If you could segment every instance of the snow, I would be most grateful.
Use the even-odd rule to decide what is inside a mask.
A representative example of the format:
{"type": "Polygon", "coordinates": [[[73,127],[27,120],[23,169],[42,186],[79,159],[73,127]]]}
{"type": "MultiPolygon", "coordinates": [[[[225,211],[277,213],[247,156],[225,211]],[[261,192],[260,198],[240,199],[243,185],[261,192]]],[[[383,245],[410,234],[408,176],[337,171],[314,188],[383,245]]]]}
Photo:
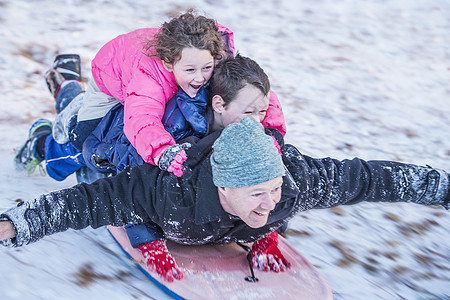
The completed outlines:
{"type": "MultiPolygon", "coordinates": [[[[268,74],[283,107],[288,130],[286,141],[297,146],[303,153],[315,157],[381,159],[428,165],[450,171],[450,3],[446,0],[424,0],[406,1],[384,0],[225,1],[191,0],[190,5],[232,29],[235,34],[236,46],[240,53],[256,60],[268,74]]],[[[55,119],[54,103],[42,78],[57,53],[77,53],[81,55],[83,76],[89,76],[90,62],[101,45],[117,35],[142,27],[157,27],[175,13],[189,7],[182,1],[135,1],[74,0],[48,1],[0,0],[0,89],[2,96],[0,112],[0,162],[0,211],[13,206],[17,199],[29,200],[41,194],[76,184],[74,176],[60,183],[37,174],[29,176],[15,170],[12,162],[15,148],[22,143],[32,122],[38,118],[55,119]]],[[[441,208],[427,207],[411,204],[360,204],[354,206],[300,213],[290,224],[287,239],[317,268],[330,284],[336,299],[445,299],[450,297],[450,220],[449,213],[441,208]]],[[[1,248],[0,297],[4,299],[162,299],[166,297],[123,257],[105,229],[70,231],[48,237],[38,243],[17,249],[1,248]]]]}

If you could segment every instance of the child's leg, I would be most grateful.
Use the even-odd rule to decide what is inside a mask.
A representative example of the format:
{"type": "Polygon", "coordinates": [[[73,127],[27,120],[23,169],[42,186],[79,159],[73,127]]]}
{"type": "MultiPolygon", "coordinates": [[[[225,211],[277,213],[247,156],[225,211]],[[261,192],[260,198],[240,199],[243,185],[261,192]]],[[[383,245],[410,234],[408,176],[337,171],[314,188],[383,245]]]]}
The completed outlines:
{"type": "Polygon", "coordinates": [[[98,118],[96,119],[92,119],[79,122],[75,119],[71,119],[68,127],[68,131],[69,139],[73,146],[78,149],[82,151],[83,149],[83,144],[86,140],[93,132],[102,120],[104,118],[98,118]]]}
{"type": "MultiPolygon", "coordinates": [[[[64,144],[70,141],[73,134],[73,130],[77,123],[77,115],[80,108],[83,104],[84,100],[84,92],[80,92],[72,99],[71,97],[70,100],[71,100],[58,114],[53,125],[53,131],[52,133],[55,140],[60,144],[64,144]]],[[[64,87],[58,95],[59,96],[65,89],[64,87]]],[[[57,103],[58,106],[58,100],[57,103]]]]}
{"type": "Polygon", "coordinates": [[[55,141],[52,135],[48,135],[46,139],[45,144],[45,158],[46,168],[48,175],[56,180],[61,181],[81,168],[86,166],[82,153],[78,150],[70,143],[60,144],[55,141]]]}
{"type": "Polygon", "coordinates": [[[86,165],[83,156],[80,151],[73,147],[70,143],[60,144],[56,142],[52,134],[52,125],[50,121],[45,119],[38,119],[30,128],[28,138],[22,146],[16,152],[14,160],[17,168],[25,170],[30,174],[38,167],[44,176],[46,174],[41,162],[45,161],[47,173],[53,178],[59,181],[63,180],[70,175],[86,165]]]}
{"type": "Polygon", "coordinates": [[[69,138],[73,146],[82,151],[83,144],[86,139],[94,130],[107,113],[120,102],[116,99],[100,91],[93,78],[90,78],[84,96],[84,100],[78,112],[77,119],[69,131],[69,138]]]}
{"type": "Polygon", "coordinates": [[[55,104],[57,114],[58,114],[66,108],[78,94],[79,94],[84,91],[83,90],[80,82],[76,80],[65,80],[61,83],[59,91],[55,97],[56,105],[55,104]]]}
{"type": "Polygon", "coordinates": [[[105,170],[109,169],[114,170],[118,173],[128,166],[133,165],[141,165],[145,162],[128,140],[123,131],[123,125],[124,107],[120,104],[116,104],[104,117],[92,133],[85,140],[82,151],[86,158],[86,164],[89,168],[94,169],[105,170]]]}
{"type": "Polygon", "coordinates": [[[56,57],[52,66],[45,74],[45,80],[50,92],[55,99],[55,107],[58,115],[53,125],[53,133],[54,138],[58,143],[63,144],[69,142],[69,124],[71,124],[71,119],[76,120],[77,115],[84,99],[83,94],[83,90],[81,82],[81,77],[80,56],[76,54],[64,54],[56,56],[56,57]]]}
{"type": "MultiPolygon", "coordinates": [[[[75,148],[68,142],[67,133],[56,131],[57,136],[64,138],[57,142],[53,134],[52,125],[50,121],[41,118],[30,127],[28,139],[17,151],[14,159],[17,167],[22,169],[26,169],[29,173],[33,173],[36,167],[40,167],[41,171],[46,174],[40,162],[45,161],[48,174],[53,178],[57,180],[63,180],[68,176],[81,168],[85,166],[84,159],[80,151],[75,148]]],[[[56,111],[59,114],[65,110],[76,96],[82,93],[80,63],[80,59],[79,55],[73,54],[63,54],[56,57],[52,67],[46,72],[45,77],[46,83],[56,102],[56,111]]],[[[65,131],[65,124],[56,127],[65,131]]],[[[71,115],[67,117],[66,123],[69,123],[71,115]]]]}

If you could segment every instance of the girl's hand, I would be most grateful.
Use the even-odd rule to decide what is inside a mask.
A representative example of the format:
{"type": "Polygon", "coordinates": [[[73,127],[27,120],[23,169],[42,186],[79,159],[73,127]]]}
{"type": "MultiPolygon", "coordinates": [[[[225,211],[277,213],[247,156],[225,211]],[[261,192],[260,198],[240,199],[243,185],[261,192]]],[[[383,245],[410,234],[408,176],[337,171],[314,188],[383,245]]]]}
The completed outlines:
{"type": "Polygon", "coordinates": [[[185,143],[181,144],[175,144],[167,148],[167,149],[163,154],[159,160],[158,165],[161,170],[165,170],[169,172],[172,172],[175,176],[180,177],[183,175],[183,164],[187,157],[185,150],[189,149],[192,145],[189,143],[185,143]]]}
{"type": "Polygon", "coordinates": [[[170,165],[167,169],[168,172],[171,172],[178,177],[181,177],[183,174],[183,169],[182,171],[184,161],[188,158],[184,149],[177,153],[177,154],[170,165]]]}

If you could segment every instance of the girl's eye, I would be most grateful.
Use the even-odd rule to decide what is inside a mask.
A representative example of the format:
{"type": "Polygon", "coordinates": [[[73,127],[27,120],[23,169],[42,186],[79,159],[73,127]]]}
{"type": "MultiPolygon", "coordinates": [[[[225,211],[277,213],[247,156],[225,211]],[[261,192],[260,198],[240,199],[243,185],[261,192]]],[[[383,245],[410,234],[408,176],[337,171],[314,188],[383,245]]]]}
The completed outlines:
{"type": "Polygon", "coordinates": [[[261,193],[256,193],[251,195],[254,197],[259,197],[263,194],[261,193]]]}
{"type": "Polygon", "coordinates": [[[243,114],[248,114],[246,115],[251,114],[253,113],[253,112],[248,111],[243,114]]]}
{"type": "Polygon", "coordinates": [[[267,110],[262,110],[264,111],[260,111],[260,114],[266,114],[267,110]]]}
{"type": "Polygon", "coordinates": [[[208,66],[203,69],[208,70],[212,69],[212,66],[208,66]]]}
{"type": "Polygon", "coordinates": [[[186,69],[187,72],[193,72],[195,70],[193,69],[186,69]]]}

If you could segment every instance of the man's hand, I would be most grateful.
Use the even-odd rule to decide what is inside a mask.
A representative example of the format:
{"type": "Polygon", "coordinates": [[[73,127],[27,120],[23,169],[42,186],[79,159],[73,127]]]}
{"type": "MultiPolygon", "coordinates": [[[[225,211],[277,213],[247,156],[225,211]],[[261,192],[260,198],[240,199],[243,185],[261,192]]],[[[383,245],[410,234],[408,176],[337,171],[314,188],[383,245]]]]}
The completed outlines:
{"type": "Polygon", "coordinates": [[[164,240],[159,240],[139,246],[138,247],[141,251],[144,257],[146,265],[150,271],[154,271],[164,279],[169,282],[173,282],[174,278],[180,281],[183,277],[183,273],[177,265],[174,259],[169,252],[167,248],[164,240]]]}
{"type": "Polygon", "coordinates": [[[255,242],[252,247],[251,255],[253,267],[258,268],[264,271],[282,272],[289,268],[290,264],[284,257],[281,252],[278,248],[278,233],[275,231],[263,238],[255,242]]]}
{"type": "Polygon", "coordinates": [[[14,238],[16,235],[15,227],[11,221],[0,221],[0,240],[4,240],[14,238]]]}

